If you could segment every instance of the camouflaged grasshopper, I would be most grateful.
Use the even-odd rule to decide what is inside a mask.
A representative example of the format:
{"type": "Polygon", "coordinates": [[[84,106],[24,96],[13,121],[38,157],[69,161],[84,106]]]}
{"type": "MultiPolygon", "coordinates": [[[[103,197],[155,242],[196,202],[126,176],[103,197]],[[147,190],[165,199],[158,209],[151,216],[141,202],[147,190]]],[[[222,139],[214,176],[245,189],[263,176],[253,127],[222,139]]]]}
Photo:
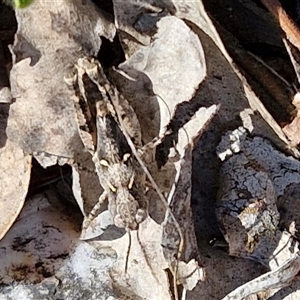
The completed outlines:
{"type": "Polygon", "coordinates": [[[144,184],[145,176],[139,164],[134,157],[122,130],[126,131],[137,148],[141,147],[141,132],[138,120],[132,108],[126,100],[117,91],[111,84],[106,77],[100,64],[97,60],[90,58],[83,58],[78,60],[75,66],[74,72],[65,77],[66,82],[75,95],[74,99],[76,108],[80,135],[84,145],[88,151],[92,154],[93,159],[100,183],[104,190],[97,203],[83,222],[83,230],[85,230],[92,222],[104,202],[108,199],[108,208],[113,218],[114,224],[118,227],[124,228],[127,230],[136,230],[138,226],[147,216],[147,202],[144,196],[144,184]],[[121,127],[119,117],[123,118],[121,127]]]}

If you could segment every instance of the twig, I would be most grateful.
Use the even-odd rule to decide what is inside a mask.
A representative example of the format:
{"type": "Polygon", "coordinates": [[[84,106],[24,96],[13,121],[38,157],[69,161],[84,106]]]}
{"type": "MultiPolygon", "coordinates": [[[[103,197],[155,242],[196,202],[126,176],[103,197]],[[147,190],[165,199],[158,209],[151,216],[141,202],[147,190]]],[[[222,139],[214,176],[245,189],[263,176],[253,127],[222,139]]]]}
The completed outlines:
{"type": "Polygon", "coordinates": [[[288,89],[292,90],[292,85],[286,80],[277,72],[270,66],[257,56],[249,51],[247,51],[247,53],[257,60],[260,63],[265,67],[273,74],[278,78],[286,85],[288,89]]]}
{"type": "Polygon", "coordinates": [[[129,256],[131,247],[131,233],[128,229],[127,233],[128,232],[129,241],[128,242],[128,247],[126,255],[125,264],[125,274],[127,273],[128,267],[129,256]]]}
{"type": "MultiPolygon", "coordinates": [[[[180,237],[180,243],[178,248],[177,263],[173,274],[174,278],[174,282],[176,283],[177,277],[178,266],[178,262],[180,259],[183,248],[184,242],[184,237],[181,228],[168,204],[167,200],[166,200],[161,191],[157,185],[151,174],[138,153],[135,146],[125,128],[126,128],[122,122],[122,118],[120,115],[119,111],[115,108],[121,127],[122,131],[134,156],[135,156],[138,162],[142,168],[150,182],[153,188],[154,188],[163,204],[164,204],[165,208],[169,213],[172,218],[177,229],[180,237]]],[[[176,300],[178,300],[178,293],[177,284],[174,285],[174,295],[176,300]]],[[[114,92],[118,101],[119,101],[117,88],[115,88],[114,92]]]]}

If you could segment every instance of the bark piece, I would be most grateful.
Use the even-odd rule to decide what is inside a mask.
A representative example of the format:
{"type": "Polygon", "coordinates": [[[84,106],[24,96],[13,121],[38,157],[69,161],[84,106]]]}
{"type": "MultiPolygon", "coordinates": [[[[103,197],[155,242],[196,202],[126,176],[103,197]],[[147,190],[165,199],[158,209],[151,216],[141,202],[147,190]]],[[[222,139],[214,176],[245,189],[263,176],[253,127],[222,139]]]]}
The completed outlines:
{"type": "Polygon", "coordinates": [[[219,157],[223,160],[229,157],[223,164],[220,175],[221,181],[221,187],[219,192],[218,213],[221,223],[226,233],[226,238],[229,243],[230,253],[234,255],[251,258],[258,261],[263,264],[268,265],[272,260],[272,254],[279,240],[281,234],[278,230],[279,219],[280,217],[277,208],[277,198],[287,193],[289,185],[300,182],[300,165],[298,161],[291,157],[287,157],[273,148],[271,144],[267,141],[260,137],[248,138],[245,130],[241,128],[227,134],[222,140],[218,148],[219,157]],[[285,172],[281,172],[284,165],[285,172]]]}
{"type": "Polygon", "coordinates": [[[224,299],[235,299],[236,296],[245,297],[264,291],[269,296],[290,283],[299,270],[298,255],[298,243],[295,238],[299,224],[299,219],[294,211],[293,205],[286,205],[291,201],[290,196],[294,199],[298,189],[291,194],[291,189],[294,185],[298,185],[300,180],[300,163],[292,157],[288,157],[278,151],[266,140],[260,137],[250,138],[242,127],[232,132],[228,132],[223,138],[218,148],[218,154],[221,160],[225,160],[222,167],[220,176],[221,180],[218,203],[217,214],[229,246],[229,254],[245,258],[249,258],[269,267],[271,271],[238,288],[224,299]],[[285,213],[285,219],[282,223],[291,233],[280,231],[279,225],[280,217],[277,206],[285,213]],[[290,217],[288,222],[286,216],[290,217]]]}

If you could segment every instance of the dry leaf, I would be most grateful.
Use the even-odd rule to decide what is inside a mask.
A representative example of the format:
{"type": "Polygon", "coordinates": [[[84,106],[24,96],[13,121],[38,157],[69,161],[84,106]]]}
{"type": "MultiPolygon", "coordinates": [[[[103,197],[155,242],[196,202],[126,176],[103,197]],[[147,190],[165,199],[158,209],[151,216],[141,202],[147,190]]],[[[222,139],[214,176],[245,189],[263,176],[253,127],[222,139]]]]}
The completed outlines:
{"type": "MultiPolygon", "coordinates": [[[[74,118],[75,114],[73,104],[69,98],[63,78],[78,58],[84,55],[96,55],[101,44],[100,36],[104,36],[111,41],[115,34],[115,26],[89,1],[84,4],[80,1],[56,1],[54,5],[49,6],[47,2],[37,0],[33,2],[29,9],[21,10],[16,10],[16,17],[19,25],[12,51],[14,60],[10,76],[12,94],[16,101],[11,105],[7,131],[8,137],[26,151],[30,153],[35,152],[45,152],[51,155],[72,158],[77,154],[78,149],[82,149],[81,142],[77,133],[77,126],[74,118]],[[44,24],[38,27],[37,24],[44,24]]],[[[43,164],[41,156],[39,161],[43,164]]],[[[45,166],[49,164],[45,161],[45,166]]]]}
{"type": "Polygon", "coordinates": [[[125,234],[122,238],[109,242],[91,242],[96,248],[103,247],[110,247],[116,251],[118,258],[116,263],[110,273],[114,286],[124,294],[130,296],[137,295],[143,299],[172,299],[169,289],[169,283],[167,273],[163,270],[168,268],[168,265],[164,258],[160,242],[162,233],[160,225],[155,222],[149,217],[141,223],[138,231],[132,231],[125,234]],[[127,258],[128,260],[127,272],[125,274],[125,267],[127,258]]]}
{"type": "MultiPolygon", "coordinates": [[[[167,16],[160,19],[155,26],[157,26],[157,31],[152,38],[153,42],[148,46],[140,46],[125,63],[119,65],[119,70],[113,74],[114,80],[119,90],[124,94],[135,110],[140,122],[142,130],[142,135],[145,142],[149,142],[157,135],[162,134],[174,113],[176,105],[183,102],[191,99],[197,88],[206,75],[206,65],[203,50],[199,39],[189,28],[184,22],[175,17],[167,16]],[[188,53],[185,48],[189,49],[188,53]]],[[[194,111],[194,114],[200,107],[199,105],[194,111]]]]}
{"type": "Polygon", "coordinates": [[[176,176],[172,187],[168,197],[168,203],[170,210],[166,210],[165,218],[162,224],[162,242],[164,256],[169,264],[170,269],[173,269],[173,276],[177,276],[175,269],[178,268],[178,277],[177,281],[183,285],[186,290],[191,290],[195,287],[199,280],[204,280],[204,273],[199,262],[199,255],[192,214],[191,205],[191,186],[192,164],[192,152],[194,142],[199,139],[206,127],[218,110],[217,106],[213,106],[206,110],[203,115],[203,110],[199,110],[195,115],[193,119],[188,122],[180,131],[178,137],[178,148],[176,144],[176,149],[181,155],[180,161],[174,162],[176,172],[176,176]],[[190,274],[186,278],[184,275],[185,273],[190,274]],[[194,270],[192,272],[188,272],[191,268],[194,270]],[[188,263],[186,266],[182,261],[188,263]],[[179,259],[179,266],[176,265],[179,259]],[[181,276],[185,278],[182,281],[181,276]],[[196,129],[201,123],[202,125],[196,129]]]}
{"type": "MultiPolygon", "coordinates": [[[[115,1],[114,9],[116,25],[120,31],[120,38],[128,59],[114,75],[119,88],[132,103],[140,118],[145,143],[164,130],[177,106],[191,99],[199,106],[221,105],[217,116],[194,152],[193,188],[195,205],[200,213],[195,215],[199,221],[206,214],[205,226],[197,226],[200,244],[204,245],[216,226],[214,218],[210,215],[216,184],[211,178],[217,178],[219,164],[213,160],[212,154],[224,132],[243,124],[252,134],[267,137],[278,147],[283,147],[288,142],[280,127],[259,100],[231,60],[218,34],[200,1],[192,2],[186,0],[179,2],[125,2],[115,1]],[[119,79],[121,73],[128,79],[119,79]]],[[[58,155],[78,158],[78,153],[73,154],[75,146],[79,153],[83,150],[74,131],[74,121],[57,123],[59,117],[75,118],[68,101],[58,101],[54,103],[66,103],[66,108],[56,111],[53,105],[44,110],[54,132],[39,130],[42,126],[41,119],[45,117],[41,112],[37,120],[30,116],[31,125],[21,123],[24,113],[31,113],[22,106],[22,98],[31,98],[37,103],[34,94],[21,88],[31,88],[24,83],[27,71],[36,68],[35,79],[36,83],[28,81],[35,89],[40,80],[62,95],[65,91],[58,88],[58,82],[54,82],[51,67],[49,78],[44,77],[47,72],[40,65],[47,66],[37,49],[42,52],[30,38],[18,36],[19,42],[31,56],[33,66],[29,67],[30,59],[18,62],[14,67],[20,77],[13,75],[22,84],[17,88],[13,86],[14,96],[18,97],[12,113],[18,116],[11,124],[8,134],[26,149],[49,152],[45,154],[36,153],[36,156],[44,166],[55,163],[58,155]],[[49,144],[45,143],[50,134],[56,136],[49,144]],[[26,128],[18,140],[17,131],[26,128]],[[70,141],[71,135],[75,139],[70,141]]],[[[277,227],[278,211],[283,215],[278,204],[282,200],[281,206],[288,211],[281,222],[287,229],[293,219],[295,226],[293,234],[297,235],[298,217],[297,211],[298,179],[294,180],[299,172],[297,162],[289,163],[290,159],[286,160],[273,149],[271,159],[278,159],[278,165],[268,165],[265,157],[257,164],[249,163],[257,185],[265,184],[265,191],[258,188],[257,193],[259,197],[265,198],[267,209],[259,210],[263,214],[268,212],[262,220],[274,216],[274,227],[277,227]],[[277,170],[274,176],[268,170],[273,167],[277,170]],[[282,177],[280,173],[284,169],[288,177],[282,177]],[[281,184],[275,183],[277,174],[281,184]],[[292,178],[292,182],[284,179],[292,178]],[[282,184],[282,190],[277,188],[282,184]]],[[[260,266],[240,259],[231,259],[225,252],[217,253],[212,249],[199,249],[207,254],[204,260],[210,281],[197,286],[196,299],[220,299],[232,288],[260,272],[260,266]],[[228,279],[222,281],[222,274],[228,279]],[[222,255],[224,264],[219,262],[222,255]]],[[[154,251],[162,261],[162,267],[169,266],[161,255],[160,238],[153,233],[158,225],[148,220],[151,228],[143,230],[151,236],[142,236],[143,247],[139,247],[136,232],[132,232],[132,247],[137,250],[136,259],[152,277],[150,267],[141,264],[142,258],[152,253],[147,238],[157,246],[154,251]],[[141,252],[141,248],[146,249],[146,254],[141,252]]],[[[91,260],[96,266],[94,272],[100,271],[99,260],[92,260],[99,251],[87,252],[89,246],[86,242],[79,251],[84,255],[73,256],[73,263],[78,267],[75,279],[87,273],[92,283],[96,285],[95,294],[100,297],[98,292],[106,289],[85,268],[91,260]],[[80,260],[84,261],[83,265],[76,264],[80,260]]],[[[71,35],[61,20],[65,20],[62,1],[49,8],[40,10],[40,14],[50,11],[55,30],[60,31],[56,38],[65,49],[71,35]]],[[[84,214],[94,201],[88,187],[93,185],[93,180],[83,174],[73,173],[77,178],[77,198],[84,214]]],[[[137,299],[139,294],[146,287],[145,296],[152,296],[146,288],[150,286],[142,272],[138,278],[143,280],[144,287],[134,280],[130,270],[137,270],[129,250],[128,282],[134,286],[134,293],[126,283],[121,290],[137,299]]],[[[196,260],[192,260],[181,268],[184,263],[180,261],[178,273],[181,282],[193,287],[198,280],[196,260]],[[188,283],[185,277],[192,272],[193,276],[188,276],[188,283]]],[[[93,25],[77,36],[77,40],[83,41],[85,52],[96,51],[100,43],[99,38],[92,33],[92,47],[85,37],[96,28],[93,25]]],[[[156,295],[159,300],[171,298],[167,275],[162,272],[162,281],[156,295]]],[[[68,48],[68,53],[49,56],[54,63],[61,58],[66,61],[77,60],[78,49],[77,45],[68,48]]],[[[167,192],[173,182],[174,167],[172,162],[168,164],[173,168],[173,173],[166,170],[166,177],[157,172],[156,177],[163,182],[167,179],[163,191],[167,192]]],[[[128,234],[116,243],[118,254],[125,260],[124,245],[128,245],[128,234]]],[[[123,278],[114,275],[123,273],[126,261],[120,260],[121,269],[112,274],[115,280],[115,285],[121,287],[123,278]]],[[[234,171],[244,169],[243,159],[237,159],[236,163],[232,162],[231,167],[236,166],[234,171]]],[[[54,92],[48,88],[45,94],[35,91],[40,101],[54,92]]],[[[179,151],[182,156],[186,145],[183,133],[182,138],[183,143],[179,151]]],[[[242,219],[247,225],[252,214],[244,214],[242,219]]],[[[39,29],[29,31],[38,35],[44,35],[39,29]]],[[[256,149],[266,148],[263,141],[256,149]]],[[[189,250],[197,248],[192,241],[189,250]]],[[[36,0],[36,5],[41,8],[43,4],[36,0]]],[[[283,262],[287,257],[276,257],[283,262]]],[[[67,66],[62,64],[62,68],[69,68],[72,63],[67,66]]],[[[265,258],[261,261],[274,263],[265,258]]],[[[245,149],[251,149],[251,145],[246,145],[245,149]]],[[[291,269],[287,281],[291,279],[291,269]]],[[[74,2],[74,8],[80,2],[74,2]]],[[[110,26],[103,25],[109,31],[110,26]]],[[[283,292],[281,299],[287,296],[283,292]]],[[[293,289],[297,289],[297,281],[293,289]]],[[[83,27],[80,21],[78,27],[83,27]]]]}
{"type": "Polygon", "coordinates": [[[8,104],[0,104],[0,172],[1,176],[0,181],[0,188],[1,192],[0,197],[0,208],[1,212],[0,229],[0,240],[2,239],[15,221],[23,207],[29,184],[31,169],[31,155],[25,154],[23,150],[19,148],[16,144],[8,140],[5,133],[6,123],[9,106],[8,104]]]}

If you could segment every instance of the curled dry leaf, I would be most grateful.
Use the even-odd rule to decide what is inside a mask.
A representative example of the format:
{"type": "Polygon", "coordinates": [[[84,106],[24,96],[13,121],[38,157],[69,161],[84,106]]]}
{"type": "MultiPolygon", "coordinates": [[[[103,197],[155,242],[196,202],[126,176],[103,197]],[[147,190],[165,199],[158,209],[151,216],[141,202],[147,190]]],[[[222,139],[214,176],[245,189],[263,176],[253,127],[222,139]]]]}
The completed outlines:
{"type": "Polygon", "coordinates": [[[218,107],[213,106],[206,110],[200,110],[195,114],[194,118],[187,123],[179,132],[178,137],[178,148],[176,144],[176,150],[182,155],[179,161],[174,162],[176,173],[175,179],[167,200],[169,207],[165,214],[165,218],[162,224],[162,243],[164,256],[169,265],[176,282],[177,281],[184,286],[184,289],[191,290],[195,287],[199,280],[204,280],[203,270],[201,267],[191,208],[191,186],[192,164],[192,151],[194,146],[194,142],[198,140],[208,124],[218,111],[218,107]],[[194,274],[191,276],[184,276],[185,273],[194,274]],[[181,232],[177,231],[179,226],[181,232]],[[188,272],[191,268],[194,270],[188,272]],[[183,262],[187,262],[186,266],[183,262]]]}
{"type": "Polygon", "coordinates": [[[284,261],[282,261],[279,265],[275,267],[270,271],[254,279],[239,287],[223,298],[222,300],[226,300],[243,299],[252,295],[259,294],[263,295],[265,299],[268,299],[282,288],[290,284],[290,283],[297,275],[300,270],[300,260],[298,242],[294,240],[289,234],[285,233],[282,237],[276,250],[279,255],[280,251],[284,250],[288,252],[289,254],[284,261]]]}

